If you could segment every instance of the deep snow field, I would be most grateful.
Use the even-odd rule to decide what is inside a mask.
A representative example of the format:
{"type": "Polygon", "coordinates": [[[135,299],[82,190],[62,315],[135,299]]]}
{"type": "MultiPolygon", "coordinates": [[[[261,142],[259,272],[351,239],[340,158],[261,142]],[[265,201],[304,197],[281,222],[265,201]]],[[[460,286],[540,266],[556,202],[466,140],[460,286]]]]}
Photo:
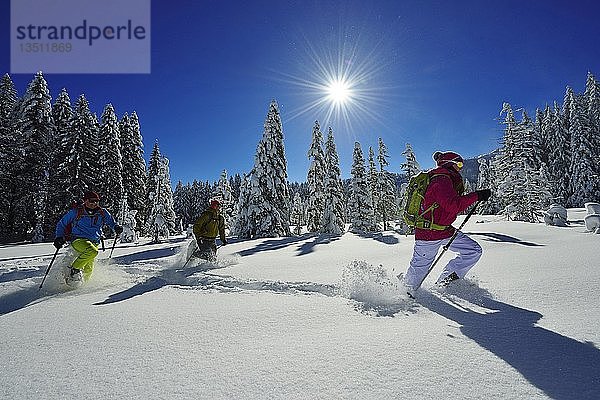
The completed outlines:
{"type": "Polygon", "coordinates": [[[583,208],[569,211],[569,228],[506,221],[497,216],[473,216],[463,230],[482,245],[485,254],[465,279],[440,290],[433,285],[443,266],[441,262],[426,280],[415,301],[408,299],[395,276],[406,271],[415,238],[391,232],[366,236],[347,233],[340,237],[317,235],[238,241],[221,248],[215,264],[185,263],[190,239],[177,237],[159,243],[119,244],[109,260],[110,247],[99,255],[91,281],[77,290],[67,290],[59,281],[66,248],[61,250],[41,291],[37,289],[55,250],[51,244],[0,245],[0,399],[503,399],[600,399],[600,236],[585,232],[583,208]]]}

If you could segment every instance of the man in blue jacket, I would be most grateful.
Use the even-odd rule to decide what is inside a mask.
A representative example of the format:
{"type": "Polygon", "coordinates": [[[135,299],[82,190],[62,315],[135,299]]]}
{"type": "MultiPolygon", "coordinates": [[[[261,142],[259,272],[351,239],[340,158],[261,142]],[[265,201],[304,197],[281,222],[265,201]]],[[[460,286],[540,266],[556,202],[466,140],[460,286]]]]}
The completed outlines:
{"type": "Polygon", "coordinates": [[[113,218],[108,211],[99,206],[100,196],[95,192],[89,191],[84,194],[83,199],[83,204],[73,208],[63,216],[57,225],[54,246],[59,249],[69,240],[73,249],[77,252],[78,256],[72,263],[70,274],[67,278],[67,284],[76,284],[89,280],[93,270],[94,261],[98,253],[98,247],[101,241],[102,227],[105,224],[115,231],[117,236],[123,232],[123,228],[115,222],[113,218]]]}

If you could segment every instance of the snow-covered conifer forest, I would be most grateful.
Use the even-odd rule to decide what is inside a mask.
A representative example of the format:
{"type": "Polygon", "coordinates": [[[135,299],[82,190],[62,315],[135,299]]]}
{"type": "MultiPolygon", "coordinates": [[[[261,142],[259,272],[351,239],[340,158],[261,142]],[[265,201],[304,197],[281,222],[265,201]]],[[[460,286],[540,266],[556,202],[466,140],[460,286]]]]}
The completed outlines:
{"type": "MultiPolygon", "coordinates": [[[[14,399],[64,398],[281,399],[401,398],[420,399],[597,399],[600,391],[599,304],[595,299],[600,286],[597,251],[600,218],[599,168],[600,106],[597,82],[590,73],[583,95],[568,88],[563,101],[536,111],[533,120],[526,111],[500,103],[501,145],[495,152],[465,161],[466,191],[491,187],[493,195],[462,228],[482,246],[483,256],[467,276],[445,287],[433,284],[441,264],[423,284],[416,299],[409,299],[398,275],[405,272],[413,253],[414,239],[400,218],[407,181],[422,168],[409,142],[398,156],[379,138],[376,144],[354,143],[352,166],[343,180],[333,127],[307,126],[307,182],[288,182],[283,122],[276,100],[268,104],[251,171],[229,174],[227,164],[213,181],[178,182],[172,190],[169,161],[155,142],[146,163],[140,119],[135,111],[117,115],[118,104],[106,104],[99,119],[83,94],[73,104],[66,88],[53,100],[43,74],[37,73],[21,97],[7,74],[0,81],[0,237],[1,245],[0,272],[0,397],[14,399]],[[92,278],[77,290],[66,286],[65,277],[73,260],[72,250],[56,249],[51,242],[56,221],[89,189],[100,192],[103,204],[125,228],[120,237],[108,240],[113,250],[98,253],[92,278]],[[227,230],[227,246],[219,249],[214,263],[192,258],[195,243],[189,228],[213,198],[219,199],[227,230]]],[[[442,264],[454,256],[446,251],[442,264]]]]}
{"type": "MultiPolygon", "coordinates": [[[[258,142],[252,170],[228,176],[227,165],[223,165],[223,173],[212,181],[178,182],[173,190],[169,172],[169,160],[161,154],[156,141],[146,165],[139,118],[135,111],[117,116],[118,105],[106,104],[100,118],[91,111],[85,95],[81,94],[73,103],[66,88],[53,100],[43,73],[35,75],[23,95],[19,96],[9,75],[4,75],[0,81],[0,242],[47,241],[52,239],[56,221],[87,189],[101,192],[104,206],[121,221],[128,220],[136,234],[159,238],[175,234],[194,222],[212,198],[221,198],[229,232],[241,238],[289,236],[303,231],[342,234],[346,229],[346,222],[354,232],[373,232],[398,227],[405,182],[421,169],[409,142],[396,161],[380,137],[376,151],[369,145],[366,155],[360,143],[356,142],[350,179],[342,180],[333,127],[328,127],[325,139],[318,121],[314,124],[307,154],[310,162],[306,183],[288,182],[283,126],[277,102],[272,101],[267,111],[262,137],[258,142]],[[400,166],[401,173],[389,173],[390,165],[400,166]]],[[[465,176],[471,189],[490,187],[494,196],[480,210],[488,214],[501,214],[512,220],[535,222],[542,220],[541,212],[554,203],[569,208],[600,200],[600,85],[590,72],[583,93],[579,94],[567,87],[562,103],[555,102],[536,109],[533,118],[525,111],[504,103],[499,108],[504,133],[498,151],[477,158],[478,176],[465,176]]]]}

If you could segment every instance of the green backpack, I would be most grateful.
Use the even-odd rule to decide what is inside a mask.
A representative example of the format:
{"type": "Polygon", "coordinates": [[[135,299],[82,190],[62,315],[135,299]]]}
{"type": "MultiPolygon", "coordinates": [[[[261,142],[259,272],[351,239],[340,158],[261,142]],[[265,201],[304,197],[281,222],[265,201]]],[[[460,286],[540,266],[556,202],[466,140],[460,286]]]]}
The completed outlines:
{"type": "Polygon", "coordinates": [[[423,210],[422,204],[426,192],[432,178],[439,175],[430,176],[427,172],[420,172],[420,173],[410,178],[410,180],[406,192],[406,201],[403,213],[403,218],[407,225],[416,228],[430,230],[445,230],[447,226],[438,225],[433,223],[433,211],[440,206],[436,203],[434,203],[428,208],[423,210]],[[424,218],[423,215],[431,211],[431,219],[429,220],[424,218]]]}

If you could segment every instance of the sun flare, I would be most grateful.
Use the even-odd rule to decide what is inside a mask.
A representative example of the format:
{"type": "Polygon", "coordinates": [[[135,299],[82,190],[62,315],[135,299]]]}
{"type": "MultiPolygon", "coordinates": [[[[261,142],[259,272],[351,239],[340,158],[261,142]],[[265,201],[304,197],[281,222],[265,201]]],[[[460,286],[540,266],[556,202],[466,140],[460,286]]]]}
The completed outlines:
{"type": "Polygon", "coordinates": [[[328,99],[336,105],[342,105],[350,101],[352,97],[351,87],[346,81],[342,80],[334,80],[327,85],[326,91],[328,99]]]}
{"type": "Polygon", "coordinates": [[[338,41],[332,40],[314,43],[307,39],[303,41],[305,47],[295,59],[293,72],[276,71],[279,80],[294,86],[293,93],[299,95],[295,101],[298,105],[287,112],[286,120],[293,120],[302,116],[309,116],[313,120],[319,120],[322,126],[331,126],[350,135],[355,135],[373,129],[374,123],[381,126],[384,120],[381,113],[388,109],[389,99],[395,95],[395,85],[384,83],[387,78],[383,71],[390,66],[384,50],[384,43],[378,40],[371,40],[367,31],[355,36],[352,29],[341,27],[338,41]]]}

